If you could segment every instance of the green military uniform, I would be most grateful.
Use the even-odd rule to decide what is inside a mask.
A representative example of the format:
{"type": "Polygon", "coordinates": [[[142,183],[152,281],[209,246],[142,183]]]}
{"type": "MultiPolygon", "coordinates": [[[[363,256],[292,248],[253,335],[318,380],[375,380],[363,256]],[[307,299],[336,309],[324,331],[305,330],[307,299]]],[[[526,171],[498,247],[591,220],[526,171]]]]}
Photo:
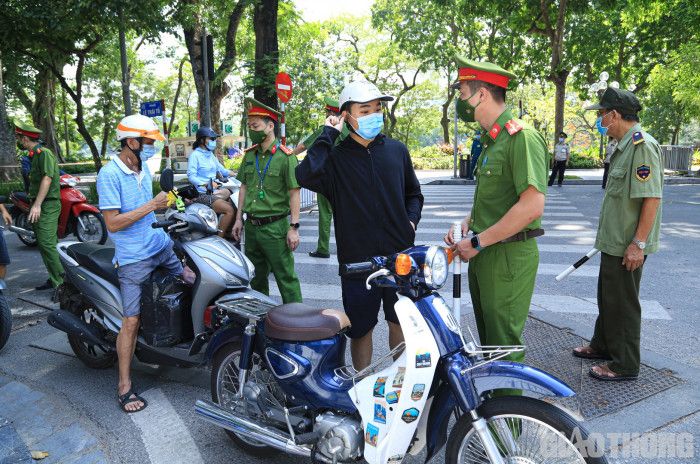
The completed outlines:
{"type": "MultiPolygon", "coordinates": [[[[608,180],[601,210],[595,247],[602,251],[598,283],[598,302],[599,312],[590,346],[595,352],[613,359],[607,366],[616,374],[626,376],[636,376],[639,370],[640,358],[641,305],[638,297],[643,265],[630,273],[622,264],[622,258],[627,248],[634,240],[644,198],[662,198],[664,172],[661,150],[655,139],[635,124],[619,141],[616,150],[611,156],[608,180]]],[[[614,109],[623,114],[635,114],[642,109],[637,99],[630,91],[609,88],[602,97],[600,103],[586,109],[614,109]]],[[[661,218],[661,204],[659,206],[653,226],[646,240],[644,251],[645,256],[658,250],[661,218]]]]}
{"type": "MultiPolygon", "coordinates": [[[[519,200],[520,196],[530,185],[545,195],[547,186],[547,150],[545,140],[535,129],[521,121],[514,119],[510,110],[506,109],[482,138],[483,149],[476,170],[477,183],[469,227],[477,235],[497,223],[519,200]]],[[[487,345],[523,345],[522,334],[529,310],[539,261],[538,247],[534,238],[506,243],[496,243],[482,249],[469,263],[468,277],[471,296],[481,343],[487,345]]],[[[476,62],[458,57],[457,61],[460,68],[460,80],[475,80],[489,82],[505,87],[514,75],[491,63],[476,62]]],[[[525,227],[523,231],[539,229],[542,223],[537,219],[525,227]]],[[[510,360],[523,362],[525,353],[515,353],[509,356],[510,360]]]]}
{"type": "MultiPolygon", "coordinates": [[[[329,255],[330,232],[332,217],[332,207],[327,198],[322,195],[317,193],[317,199],[319,211],[318,239],[315,254],[324,255],[329,255]]],[[[303,144],[308,150],[323,131],[325,126],[321,126],[309,136],[304,139],[303,144]]],[[[339,112],[339,101],[325,96],[324,101],[326,110],[337,113],[339,112]]],[[[335,143],[338,144],[349,135],[349,130],[345,124],[335,143]]]]}
{"type": "MultiPolygon", "coordinates": [[[[57,243],[57,233],[59,216],[61,211],[60,194],[60,176],[56,157],[49,149],[42,147],[37,143],[30,151],[29,155],[32,159],[29,175],[29,196],[32,201],[36,200],[43,177],[51,177],[51,183],[47,193],[41,205],[41,213],[38,221],[33,226],[41,256],[48,272],[51,284],[55,287],[63,283],[63,270],[56,247],[57,243]]],[[[17,124],[16,133],[26,135],[33,133],[37,138],[42,134],[40,130],[27,125],[17,124]]]]}
{"type": "MultiPolygon", "coordinates": [[[[289,149],[275,140],[270,149],[264,151],[261,146],[256,145],[247,150],[243,158],[237,177],[246,187],[246,195],[242,211],[248,215],[245,224],[245,253],[255,267],[255,276],[251,282],[251,288],[269,295],[268,275],[271,271],[274,275],[284,303],[302,302],[300,283],[294,268],[293,254],[286,241],[289,224],[287,217],[290,212],[290,190],[300,188],[295,178],[295,168],[298,162],[289,149]],[[281,216],[272,222],[260,225],[254,225],[253,220],[275,217],[281,216]]],[[[276,111],[252,99],[247,99],[248,115],[263,115],[250,112],[259,109],[281,115],[276,111]]]]}

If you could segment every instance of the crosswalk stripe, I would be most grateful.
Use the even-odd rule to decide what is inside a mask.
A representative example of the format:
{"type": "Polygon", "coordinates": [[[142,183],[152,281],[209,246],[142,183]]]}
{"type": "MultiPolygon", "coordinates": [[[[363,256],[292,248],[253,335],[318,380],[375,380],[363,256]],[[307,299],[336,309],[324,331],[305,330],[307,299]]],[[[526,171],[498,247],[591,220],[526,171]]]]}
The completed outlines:
{"type": "MultiPolygon", "coordinates": [[[[551,244],[552,248],[551,250],[543,250],[544,244],[539,245],[541,251],[566,252],[575,252],[573,251],[561,251],[558,249],[566,249],[567,246],[570,249],[576,249],[575,253],[583,252],[584,254],[590,250],[590,246],[586,247],[585,244],[593,245],[596,236],[583,236],[578,233],[572,233],[567,231],[563,231],[574,235],[564,235],[560,236],[556,235],[548,234],[549,236],[558,238],[563,237],[576,237],[577,245],[559,244],[551,244]]],[[[415,241],[417,245],[433,245],[444,246],[444,242],[441,240],[425,240],[419,239],[415,241]]],[[[300,243],[317,243],[318,239],[318,235],[309,235],[301,234],[300,239],[300,243]]],[[[330,236],[330,244],[336,244],[335,236],[330,236]]],[[[543,240],[543,237],[537,240],[543,240]]]]}
{"type": "Polygon", "coordinates": [[[203,459],[196,444],[187,427],[161,389],[155,388],[145,392],[141,395],[148,401],[147,413],[128,414],[136,425],[141,431],[141,437],[149,457],[151,464],[170,464],[181,461],[185,456],[188,463],[204,463],[203,459]]]}
{"type": "MultiPolygon", "coordinates": [[[[550,228],[545,231],[545,237],[595,237],[597,231],[593,230],[553,230],[550,228]]],[[[437,228],[419,227],[416,234],[417,236],[436,235],[443,236],[447,231],[447,226],[449,226],[449,222],[446,222],[444,227],[437,228]]],[[[332,236],[331,241],[335,243],[332,236]]],[[[317,240],[317,235],[313,240],[317,240]]],[[[302,236],[306,236],[306,234],[302,234],[302,236]]]]}
{"type": "MultiPolygon", "coordinates": [[[[543,220],[540,222],[544,225],[585,225],[592,226],[591,221],[581,220],[543,220]]],[[[318,215],[302,215],[299,222],[304,226],[317,224],[318,220],[318,215]]],[[[435,218],[421,218],[420,224],[431,223],[447,224],[453,221],[445,221],[445,219],[435,218]]],[[[335,229],[332,225],[330,229],[335,229]]]]}
{"type": "MultiPolygon", "coordinates": [[[[545,203],[545,212],[548,210],[574,210],[578,208],[576,206],[566,205],[549,205],[545,203]]],[[[457,206],[465,204],[463,203],[452,203],[450,204],[427,204],[423,206],[423,210],[429,209],[435,209],[444,208],[447,206],[457,206]]]]}

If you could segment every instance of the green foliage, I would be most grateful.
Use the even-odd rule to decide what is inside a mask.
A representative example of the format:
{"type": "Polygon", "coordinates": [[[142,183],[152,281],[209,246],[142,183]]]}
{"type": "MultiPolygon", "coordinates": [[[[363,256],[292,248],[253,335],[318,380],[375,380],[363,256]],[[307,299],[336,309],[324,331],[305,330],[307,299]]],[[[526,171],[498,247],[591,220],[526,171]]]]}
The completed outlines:
{"type": "Polygon", "coordinates": [[[590,147],[592,148],[581,150],[572,150],[570,158],[566,168],[573,169],[595,169],[603,167],[603,160],[600,159],[597,147],[590,147]]]}
{"type": "Polygon", "coordinates": [[[19,180],[15,179],[16,180],[8,180],[10,181],[0,183],[0,196],[7,196],[11,193],[15,191],[24,191],[24,183],[20,178],[19,180]]]}

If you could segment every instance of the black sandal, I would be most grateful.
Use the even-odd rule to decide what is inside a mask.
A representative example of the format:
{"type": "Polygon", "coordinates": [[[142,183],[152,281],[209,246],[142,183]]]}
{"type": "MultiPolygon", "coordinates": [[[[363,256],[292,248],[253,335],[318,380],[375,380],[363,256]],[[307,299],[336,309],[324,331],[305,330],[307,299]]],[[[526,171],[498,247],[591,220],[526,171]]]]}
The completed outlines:
{"type": "Polygon", "coordinates": [[[605,365],[598,365],[590,368],[589,373],[590,376],[598,380],[605,381],[622,381],[637,380],[639,375],[628,375],[618,374],[613,371],[605,365]],[[594,371],[594,367],[599,367],[608,371],[613,374],[612,376],[605,374],[600,374],[594,371]]]}
{"type": "Polygon", "coordinates": [[[122,410],[127,413],[132,413],[139,412],[145,409],[148,405],[147,401],[138,395],[137,393],[130,389],[128,392],[123,395],[118,395],[118,401],[120,405],[122,410]],[[126,406],[131,403],[137,402],[138,401],[143,402],[143,406],[136,410],[132,410],[126,409],[126,406]],[[134,398],[130,398],[133,394],[134,398]]]}
{"type": "Polygon", "coordinates": [[[572,356],[585,359],[604,360],[612,360],[609,356],[599,353],[593,350],[589,345],[585,347],[578,347],[581,348],[587,348],[588,350],[577,351],[575,347],[572,351],[572,356]]]}

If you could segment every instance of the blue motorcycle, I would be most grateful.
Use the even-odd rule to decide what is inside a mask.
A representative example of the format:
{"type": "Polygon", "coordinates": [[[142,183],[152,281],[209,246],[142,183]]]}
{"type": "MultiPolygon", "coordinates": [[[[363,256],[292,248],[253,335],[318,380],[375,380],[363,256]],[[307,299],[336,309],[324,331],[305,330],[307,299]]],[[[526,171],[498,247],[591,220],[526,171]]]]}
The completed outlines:
{"type": "Polygon", "coordinates": [[[536,463],[607,463],[599,450],[588,447],[588,432],[569,413],[543,400],[527,396],[503,396],[503,389],[525,390],[536,396],[570,397],[575,394],[566,384],[539,369],[500,359],[524,348],[519,346],[484,347],[465,340],[452,311],[437,292],[448,280],[449,252],[438,246],[417,246],[390,257],[374,257],[368,262],[344,265],[344,275],[368,275],[365,285],[395,288],[399,298],[395,308],[406,340],[361,372],[345,365],[346,330],[351,324],[342,310],[318,309],[298,303],[273,306],[272,301],[243,301],[239,298],[217,301],[218,324],[228,327],[209,343],[209,354],[212,358],[212,401],[196,401],[197,416],[226,430],[235,443],[250,454],[264,457],[280,452],[310,457],[313,462],[348,463],[364,459],[371,464],[400,463],[406,454],[415,455],[425,449],[427,462],[447,443],[445,462],[513,464],[536,463]],[[452,417],[458,418],[448,439],[448,426],[452,417]],[[240,320],[244,320],[244,336],[240,338],[240,320]]]}

